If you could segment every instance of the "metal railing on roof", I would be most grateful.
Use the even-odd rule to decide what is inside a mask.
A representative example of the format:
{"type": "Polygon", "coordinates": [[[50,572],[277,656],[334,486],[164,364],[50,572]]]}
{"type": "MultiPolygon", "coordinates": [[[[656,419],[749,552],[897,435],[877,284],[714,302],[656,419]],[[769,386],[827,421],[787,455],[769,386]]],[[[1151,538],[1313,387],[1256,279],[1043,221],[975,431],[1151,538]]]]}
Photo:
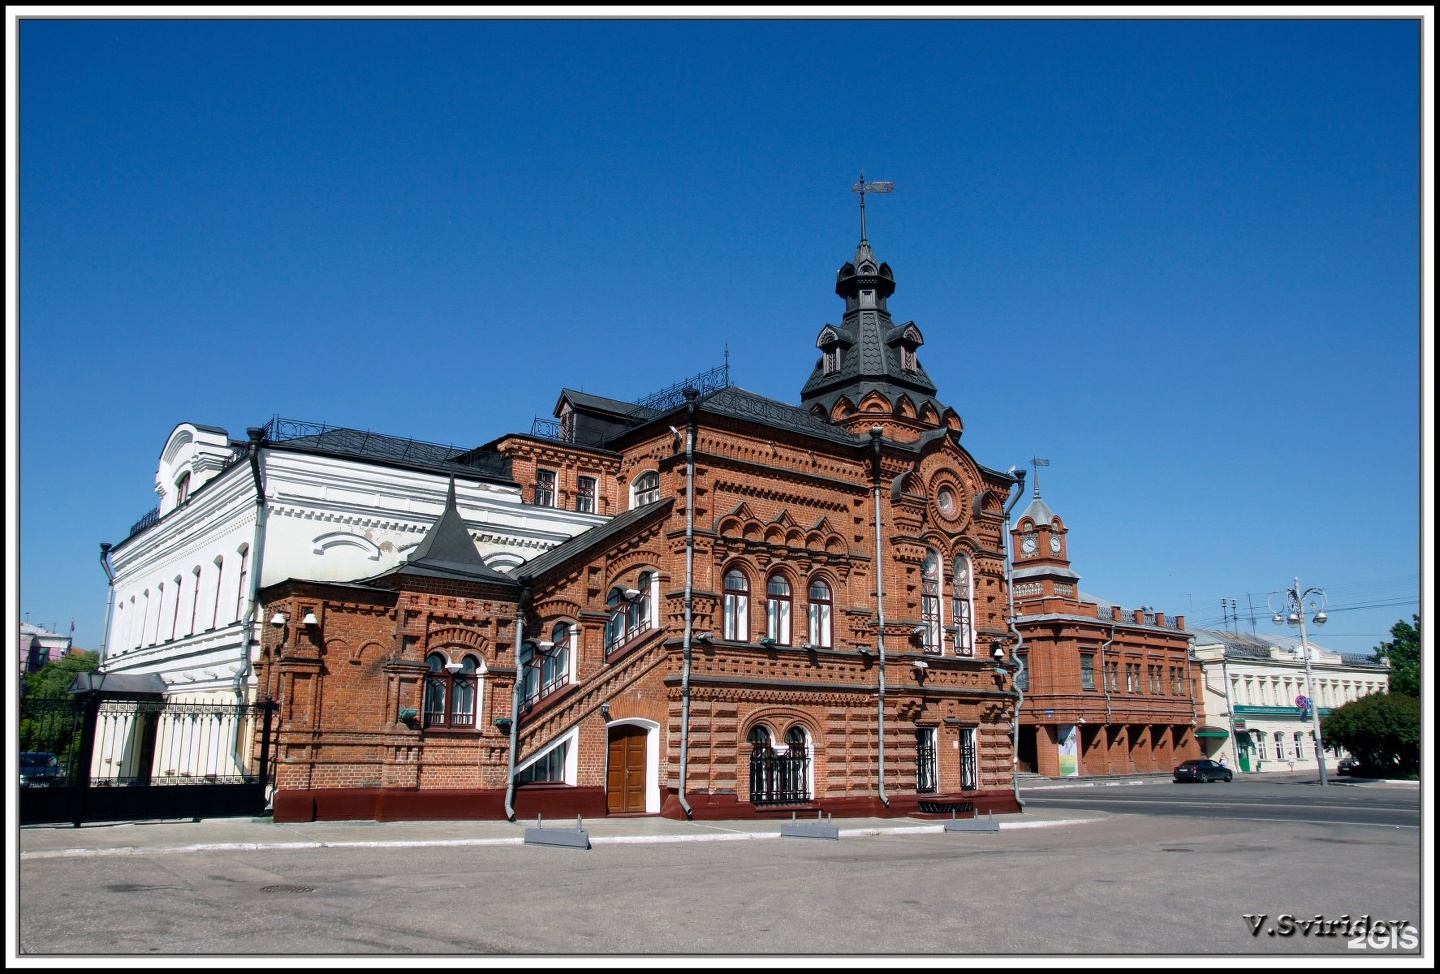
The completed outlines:
{"type": "MultiPolygon", "coordinates": [[[[634,402],[623,420],[628,427],[636,426],[660,412],[675,408],[684,403],[685,389],[694,388],[703,396],[731,387],[728,357],[726,363],[675,383],[634,402]]],[[[609,436],[603,433],[591,434],[581,439],[574,426],[557,419],[536,416],[532,423],[531,436],[584,446],[600,446],[609,436]]]]}
{"type": "Polygon", "coordinates": [[[266,439],[275,443],[293,443],[302,439],[319,451],[393,462],[428,465],[458,465],[504,475],[505,459],[498,451],[487,449],[463,449],[421,440],[311,422],[291,420],[276,416],[264,426],[266,439]]]}

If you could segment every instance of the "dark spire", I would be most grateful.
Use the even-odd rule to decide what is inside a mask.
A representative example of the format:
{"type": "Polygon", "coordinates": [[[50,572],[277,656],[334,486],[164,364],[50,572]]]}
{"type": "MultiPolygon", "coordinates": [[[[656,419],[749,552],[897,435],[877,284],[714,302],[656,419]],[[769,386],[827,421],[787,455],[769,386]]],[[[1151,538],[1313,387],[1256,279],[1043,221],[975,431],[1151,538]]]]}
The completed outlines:
{"type": "Polygon", "coordinates": [[[461,577],[474,580],[493,581],[509,585],[515,584],[511,578],[489,567],[485,564],[469,534],[467,526],[457,507],[455,481],[451,476],[449,483],[445,506],[440,516],[407,560],[394,570],[398,572],[461,577]]]}
{"type": "Polygon", "coordinates": [[[846,302],[841,325],[825,325],[816,341],[822,355],[800,395],[803,407],[819,406],[828,418],[842,396],[857,408],[863,398],[876,391],[893,406],[906,395],[918,413],[928,401],[937,416],[945,416],[948,408],[934,399],[937,389],[918,359],[917,348],[925,342],[914,321],[895,325],[888,310],[888,298],[895,292],[895,279],[889,264],[877,261],[866,235],[864,219],[864,197],[867,192],[888,192],[894,184],[864,183],[863,178],[853,189],[861,194],[861,238],[853,259],[837,272],[835,293],[846,302]]]}

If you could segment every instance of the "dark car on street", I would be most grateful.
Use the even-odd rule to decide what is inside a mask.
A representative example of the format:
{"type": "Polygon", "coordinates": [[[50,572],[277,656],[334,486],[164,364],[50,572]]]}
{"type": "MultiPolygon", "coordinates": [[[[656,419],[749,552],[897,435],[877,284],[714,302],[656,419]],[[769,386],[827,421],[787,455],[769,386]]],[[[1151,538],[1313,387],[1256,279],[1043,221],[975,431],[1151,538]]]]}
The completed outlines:
{"type": "Polygon", "coordinates": [[[20,753],[20,783],[22,787],[39,787],[59,783],[63,776],[63,771],[55,754],[48,752],[28,751],[20,753]]]}
{"type": "Polygon", "coordinates": [[[1351,775],[1356,774],[1360,766],[1360,762],[1354,758],[1346,758],[1339,761],[1337,770],[1342,775],[1351,775]]]}
{"type": "Polygon", "coordinates": [[[1233,776],[1230,769],[1214,761],[1206,759],[1193,759],[1182,762],[1174,771],[1174,781],[1179,782],[1199,782],[1206,783],[1218,780],[1230,782],[1233,776]]]}

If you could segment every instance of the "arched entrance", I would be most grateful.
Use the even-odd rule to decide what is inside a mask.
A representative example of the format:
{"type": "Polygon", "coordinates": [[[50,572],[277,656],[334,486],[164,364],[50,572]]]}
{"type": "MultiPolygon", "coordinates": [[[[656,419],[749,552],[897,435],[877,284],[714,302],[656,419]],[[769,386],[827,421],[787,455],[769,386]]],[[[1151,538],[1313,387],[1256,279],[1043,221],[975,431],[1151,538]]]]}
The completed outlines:
{"type": "Polygon", "coordinates": [[[609,726],[607,736],[607,811],[612,814],[643,813],[647,811],[646,795],[647,789],[647,759],[649,731],[647,727],[631,724],[609,726]]]}

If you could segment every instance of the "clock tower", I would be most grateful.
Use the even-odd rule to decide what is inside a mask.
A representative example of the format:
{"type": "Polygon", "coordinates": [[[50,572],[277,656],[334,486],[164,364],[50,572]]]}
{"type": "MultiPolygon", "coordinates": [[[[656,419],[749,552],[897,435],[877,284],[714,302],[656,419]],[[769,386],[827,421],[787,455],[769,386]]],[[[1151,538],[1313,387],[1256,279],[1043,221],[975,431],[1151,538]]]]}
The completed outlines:
{"type": "Polygon", "coordinates": [[[1078,603],[1078,576],[1070,567],[1067,548],[1067,530],[1062,519],[1055,514],[1042,499],[1037,476],[1031,503],[1020,516],[1012,533],[1014,560],[1013,582],[1016,604],[1056,598],[1078,603]]]}

